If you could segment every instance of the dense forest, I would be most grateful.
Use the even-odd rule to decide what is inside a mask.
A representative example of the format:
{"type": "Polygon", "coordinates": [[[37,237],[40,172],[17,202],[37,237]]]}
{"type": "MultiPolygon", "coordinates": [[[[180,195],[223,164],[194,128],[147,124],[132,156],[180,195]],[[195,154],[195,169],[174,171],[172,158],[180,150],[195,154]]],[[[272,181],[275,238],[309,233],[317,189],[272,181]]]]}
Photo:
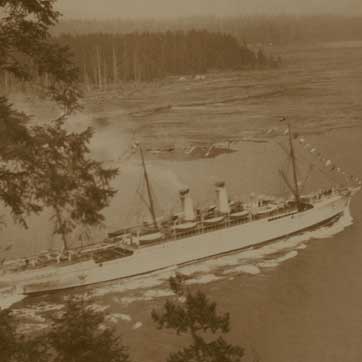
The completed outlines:
{"type": "Polygon", "coordinates": [[[153,19],[124,19],[102,20],[69,20],[59,23],[54,31],[58,35],[62,33],[83,34],[95,32],[102,33],[155,32],[200,30],[204,29],[212,32],[219,32],[232,35],[241,43],[245,41],[249,44],[270,44],[281,45],[310,42],[357,40],[362,40],[362,16],[357,16],[317,15],[305,16],[280,15],[278,16],[250,16],[218,17],[214,16],[166,19],[159,20],[153,19]]]}
{"type": "Polygon", "coordinates": [[[149,81],[175,75],[198,75],[215,70],[236,70],[248,68],[273,67],[279,65],[278,60],[266,56],[261,49],[255,53],[244,44],[242,46],[233,36],[220,33],[211,33],[207,31],[193,31],[186,32],[180,31],[175,32],[153,33],[105,34],[63,35],[59,38],[61,42],[69,46],[74,56],[75,63],[80,69],[82,82],[88,85],[104,86],[122,81],[149,81]]]}
{"type": "MultiPolygon", "coordinates": [[[[115,81],[150,80],[161,78],[170,75],[199,74],[216,69],[221,70],[275,66],[280,62],[265,55],[262,50],[271,45],[290,45],[331,41],[362,40],[362,17],[327,15],[299,16],[280,15],[278,16],[192,17],[187,18],[153,19],[68,20],[60,22],[52,31],[62,42],[68,44],[74,54],[74,60],[81,72],[81,80],[88,86],[102,87],[115,81]]],[[[0,86],[6,90],[13,87],[19,88],[19,83],[10,73],[4,72],[0,76],[0,86]]],[[[36,82],[47,82],[46,76],[36,82]]],[[[21,82],[20,87],[26,86],[21,82]]]]}

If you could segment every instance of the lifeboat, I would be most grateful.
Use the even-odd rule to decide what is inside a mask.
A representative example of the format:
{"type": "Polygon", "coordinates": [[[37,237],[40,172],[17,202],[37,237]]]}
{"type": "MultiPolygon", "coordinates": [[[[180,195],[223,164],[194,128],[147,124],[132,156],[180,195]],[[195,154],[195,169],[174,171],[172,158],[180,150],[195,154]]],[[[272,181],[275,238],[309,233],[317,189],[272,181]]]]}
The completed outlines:
{"type": "Polygon", "coordinates": [[[197,222],[185,222],[187,223],[178,224],[174,226],[174,230],[181,232],[190,231],[196,228],[198,224],[197,222]]]}
{"type": "Polygon", "coordinates": [[[207,219],[204,220],[204,225],[208,226],[221,224],[225,220],[225,216],[218,216],[220,217],[215,217],[207,219]]]}
{"type": "Polygon", "coordinates": [[[155,242],[163,239],[164,236],[163,233],[159,232],[154,232],[152,233],[140,235],[138,241],[142,244],[155,242]]]}
{"type": "Polygon", "coordinates": [[[257,208],[254,212],[254,215],[258,215],[260,216],[264,215],[269,214],[272,212],[276,211],[278,208],[278,206],[264,206],[266,207],[261,207],[257,208]]]}
{"type": "Polygon", "coordinates": [[[244,211],[232,213],[230,214],[230,218],[235,219],[240,219],[248,217],[249,213],[249,211],[245,210],[244,211]]]}

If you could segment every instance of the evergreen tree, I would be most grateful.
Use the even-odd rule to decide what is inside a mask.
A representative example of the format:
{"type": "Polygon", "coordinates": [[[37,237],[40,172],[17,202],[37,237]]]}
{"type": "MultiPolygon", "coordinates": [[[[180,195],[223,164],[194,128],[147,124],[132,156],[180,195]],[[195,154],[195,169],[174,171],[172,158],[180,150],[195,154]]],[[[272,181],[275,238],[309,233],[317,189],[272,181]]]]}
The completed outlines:
{"type": "Polygon", "coordinates": [[[21,335],[17,337],[16,351],[12,360],[8,362],[51,362],[53,354],[49,350],[45,339],[43,335],[35,336],[27,336],[21,335]]]}
{"type": "Polygon", "coordinates": [[[15,354],[16,348],[16,333],[14,323],[12,316],[10,312],[6,310],[0,310],[0,361],[11,361],[15,354]]]}
{"type": "Polygon", "coordinates": [[[31,336],[29,337],[18,333],[17,330],[18,324],[11,311],[7,310],[0,310],[0,360],[5,362],[49,362],[50,355],[48,352],[47,346],[43,337],[39,336],[35,337],[31,336]]]}
{"type": "Polygon", "coordinates": [[[69,48],[55,41],[48,30],[58,21],[60,14],[54,10],[55,0],[0,0],[0,10],[2,14],[0,26],[0,77],[16,79],[20,82],[30,82],[39,84],[44,94],[58,104],[62,110],[62,115],[44,126],[33,126],[29,116],[16,110],[5,96],[0,96],[0,202],[10,210],[15,220],[25,226],[27,217],[30,213],[38,213],[46,207],[51,207],[54,213],[55,233],[60,234],[64,242],[64,248],[68,247],[67,236],[77,224],[98,225],[103,219],[101,211],[109,202],[115,192],[109,184],[118,171],[105,169],[102,164],[91,160],[88,146],[92,133],[91,128],[79,133],[68,132],[64,126],[64,121],[69,114],[78,109],[79,105],[78,70],[71,62],[69,48]]]}
{"type": "Polygon", "coordinates": [[[36,335],[24,335],[20,333],[21,329],[21,323],[15,319],[11,311],[7,310],[4,311],[0,310],[0,361],[13,362],[130,362],[127,350],[121,343],[119,338],[114,330],[105,325],[105,316],[103,312],[95,311],[85,299],[76,300],[71,298],[66,304],[65,311],[59,315],[52,317],[52,325],[43,333],[36,335]]]}
{"type": "Polygon", "coordinates": [[[116,334],[114,330],[104,326],[105,320],[105,316],[103,312],[95,311],[85,299],[76,300],[71,299],[66,302],[65,312],[62,315],[54,317],[52,326],[47,338],[49,343],[49,347],[54,351],[55,355],[54,362],[129,362],[129,356],[125,347],[121,344],[120,339],[116,334]]]}
{"type": "Polygon", "coordinates": [[[185,289],[183,283],[183,277],[177,274],[175,278],[170,278],[170,287],[179,298],[176,300],[167,300],[162,310],[152,312],[152,317],[160,329],[170,329],[175,331],[178,335],[183,334],[189,335],[193,341],[190,345],[175,353],[171,353],[167,362],[238,362],[242,359],[244,352],[242,348],[230,344],[222,337],[229,332],[230,326],[230,318],[229,314],[221,315],[217,313],[217,307],[216,303],[210,301],[205,294],[200,291],[194,292],[185,289]]]}

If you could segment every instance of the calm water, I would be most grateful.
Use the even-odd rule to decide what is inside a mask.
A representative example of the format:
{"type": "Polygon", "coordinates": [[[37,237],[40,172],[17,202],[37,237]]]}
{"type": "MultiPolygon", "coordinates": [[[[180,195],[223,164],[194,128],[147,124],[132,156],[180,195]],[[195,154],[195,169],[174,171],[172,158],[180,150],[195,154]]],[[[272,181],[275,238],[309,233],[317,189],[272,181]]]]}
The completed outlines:
{"type": "MultiPolygon", "coordinates": [[[[229,340],[245,347],[248,353],[246,361],[258,356],[261,361],[356,362],[361,360],[362,314],[362,222],[362,194],[358,194],[353,201],[351,211],[353,222],[347,217],[332,227],[306,234],[254,251],[250,251],[188,267],[181,272],[190,275],[190,287],[204,289],[222,308],[232,314],[232,329],[229,340]]],[[[301,49],[284,51],[288,65],[284,70],[208,79],[208,86],[188,84],[189,90],[186,95],[180,86],[163,86],[153,98],[153,104],[179,104],[166,114],[154,115],[148,119],[135,119],[128,115],[133,106],[131,102],[116,106],[95,109],[96,114],[79,117],[79,125],[100,115],[108,119],[107,125],[102,127],[93,145],[95,154],[104,159],[116,159],[132,140],[134,130],[149,143],[152,135],[161,134],[168,142],[203,141],[210,137],[221,140],[251,134],[259,134],[271,128],[282,131],[284,127],[278,120],[281,115],[287,115],[306,140],[349,173],[362,176],[362,137],[361,70],[362,47],[356,46],[301,49]],[[208,105],[184,106],[196,97],[208,105]],[[225,103],[219,102],[234,96],[242,97],[234,102],[225,103]]],[[[214,202],[213,182],[224,178],[232,197],[248,198],[251,193],[283,194],[284,190],[276,171],[285,164],[283,153],[273,140],[266,144],[236,143],[237,152],[210,160],[183,162],[153,160],[149,165],[159,203],[166,211],[177,207],[176,193],[182,184],[190,186],[196,203],[202,204],[214,202]]],[[[161,274],[76,292],[92,294],[96,305],[110,313],[109,323],[117,325],[135,361],[160,362],[183,341],[176,336],[156,330],[150,318],[151,309],[161,305],[168,294],[166,280],[173,270],[161,274]]],[[[139,175],[138,161],[121,162],[121,178],[115,182],[120,192],[106,213],[109,228],[128,222],[137,209],[134,205],[134,193],[139,175]]],[[[61,309],[65,295],[24,300],[14,306],[31,330],[45,328],[47,311],[61,309]]],[[[28,234],[12,226],[2,233],[1,240],[18,240],[17,252],[41,249],[49,243],[50,228],[45,226],[44,218],[35,220],[28,234]],[[30,232],[34,241],[30,248],[28,240],[30,232]]],[[[323,186],[330,181],[316,170],[308,186],[311,190],[323,186]]],[[[300,146],[297,151],[301,159],[311,159],[300,146]]],[[[147,105],[147,89],[137,99],[147,105]]]]}

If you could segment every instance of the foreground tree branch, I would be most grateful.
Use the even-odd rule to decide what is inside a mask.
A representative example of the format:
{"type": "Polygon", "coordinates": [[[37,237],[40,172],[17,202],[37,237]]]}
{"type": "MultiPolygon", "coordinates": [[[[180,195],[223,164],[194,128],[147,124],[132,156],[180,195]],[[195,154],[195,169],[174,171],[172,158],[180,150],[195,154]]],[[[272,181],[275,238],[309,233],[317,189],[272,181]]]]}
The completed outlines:
{"type": "Polygon", "coordinates": [[[0,96],[0,202],[9,209],[15,220],[26,227],[29,214],[39,213],[45,208],[51,208],[54,212],[54,232],[62,237],[66,249],[68,246],[67,236],[79,224],[94,226],[101,224],[103,220],[102,209],[108,205],[115,192],[109,184],[116,175],[118,170],[104,168],[102,164],[92,160],[88,146],[93,133],[90,128],[78,133],[67,132],[63,124],[67,116],[79,108],[78,69],[73,65],[68,48],[55,42],[48,29],[57,22],[60,14],[54,10],[54,0],[0,0],[0,10],[3,15],[0,24],[0,75],[10,74],[20,82],[35,82],[41,77],[46,75],[48,82],[40,85],[46,95],[64,109],[62,115],[44,126],[35,126],[31,124],[29,116],[16,110],[5,96],[0,96]]]}
{"type": "Polygon", "coordinates": [[[127,348],[122,344],[119,336],[114,329],[106,325],[106,316],[103,312],[94,310],[90,302],[86,298],[68,300],[63,311],[53,316],[49,327],[42,333],[27,335],[21,333],[21,324],[9,310],[0,311],[0,360],[5,362],[125,362],[130,362],[127,348]]]}
{"type": "Polygon", "coordinates": [[[193,342],[188,346],[175,353],[171,353],[167,362],[240,362],[244,354],[244,350],[240,347],[231,345],[225,340],[223,335],[228,334],[230,327],[230,317],[228,313],[224,314],[217,314],[216,303],[210,301],[205,294],[200,291],[194,292],[185,289],[184,284],[184,277],[178,273],[175,277],[171,277],[169,282],[171,288],[178,297],[176,300],[167,300],[161,311],[152,311],[152,317],[159,329],[170,329],[175,331],[178,335],[182,334],[189,335],[193,342]]]}

